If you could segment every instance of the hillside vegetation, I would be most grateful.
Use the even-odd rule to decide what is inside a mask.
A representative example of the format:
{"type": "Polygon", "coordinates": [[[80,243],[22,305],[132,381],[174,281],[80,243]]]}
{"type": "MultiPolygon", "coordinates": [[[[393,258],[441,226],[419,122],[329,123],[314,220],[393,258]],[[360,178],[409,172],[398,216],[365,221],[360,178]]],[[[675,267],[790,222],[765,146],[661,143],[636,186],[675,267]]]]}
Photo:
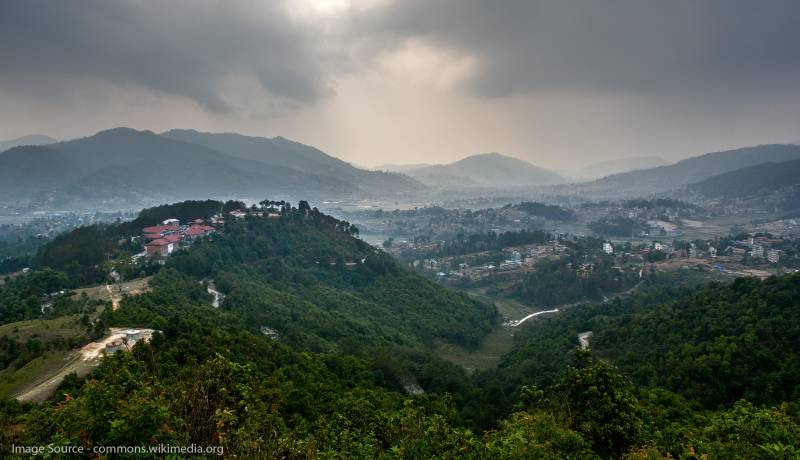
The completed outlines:
{"type": "MultiPolygon", "coordinates": [[[[515,332],[514,347],[497,368],[469,376],[461,369],[429,354],[430,344],[445,340],[468,347],[477,344],[496,323],[495,309],[420,278],[356,237],[356,227],[320,213],[302,201],[296,208],[283,203],[279,216],[257,215],[228,221],[215,238],[191,246],[143,270],[155,271],[146,293],[122,299],[118,310],[107,309],[84,325],[88,334],[110,327],[146,326],[158,329],[150,343],[138,342],[131,352],[110,355],[86,378],[68,375],[52,398],[36,406],[0,399],[0,440],[3,445],[121,445],[194,444],[223,449],[226,456],[244,458],[628,458],[795,458],[800,450],[798,315],[800,275],[691,287],[671,278],[653,277],[627,298],[569,309],[525,323],[515,332]],[[212,282],[225,296],[218,309],[214,307],[205,283],[212,282]],[[588,349],[577,349],[579,332],[593,331],[588,349]]],[[[43,293],[76,280],[41,264],[40,271],[19,278],[0,291],[8,321],[38,316],[26,303],[37,304],[43,293]]],[[[238,208],[237,203],[193,202],[143,212],[139,223],[189,209],[238,208]]],[[[18,346],[22,337],[2,339],[26,352],[6,361],[6,370],[35,357],[36,344],[18,346]]],[[[52,319],[85,313],[91,302],[78,299],[52,310],[52,319]]],[[[125,235],[136,227],[129,223],[102,228],[101,235],[125,235]]],[[[85,241],[67,236],[46,250],[54,251],[66,241],[85,241]]],[[[0,332],[7,333],[23,323],[8,323],[0,332]]]]}

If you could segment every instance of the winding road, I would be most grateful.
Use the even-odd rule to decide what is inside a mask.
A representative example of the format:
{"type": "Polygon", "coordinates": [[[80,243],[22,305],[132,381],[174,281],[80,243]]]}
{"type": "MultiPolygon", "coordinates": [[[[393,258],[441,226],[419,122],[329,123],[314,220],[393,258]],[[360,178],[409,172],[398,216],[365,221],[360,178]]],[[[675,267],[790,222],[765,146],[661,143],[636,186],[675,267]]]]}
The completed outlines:
{"type": "Polygon", "coordinates": [[[558,312],[560,310],[556,307],[555,309],[536,312],[528,315],[521,319],[517,321],[508,321],[508,325],[512,327],[516,327],[522,324],[529,319],[540,315],[558,312]]]}

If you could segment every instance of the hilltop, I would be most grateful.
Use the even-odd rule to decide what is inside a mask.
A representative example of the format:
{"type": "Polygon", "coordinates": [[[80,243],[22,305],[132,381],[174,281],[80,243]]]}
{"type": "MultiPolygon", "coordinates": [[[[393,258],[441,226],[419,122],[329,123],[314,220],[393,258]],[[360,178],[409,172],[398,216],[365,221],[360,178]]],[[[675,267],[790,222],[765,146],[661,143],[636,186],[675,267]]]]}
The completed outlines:
{"type": "Polygon", "coordinates": [[[406,174],[428,185],[455,188],[481,187],[490,188],[523,187],[550,185],[564,182],[563,178],[556,173],[536,166],[519,159],[502,155],[497,153],[487,153],[467,157],[458,161],[448,164],[427,166],[406,170],[406,174]]]}
{"type": "Polygon", "coordinates": [[[34,134],[4,141],[0,141],[0,153],[5,151],[14,147],[30,145],[43,145],[55,143],[57,140],[48,136],[40,134],[34,134]]]}

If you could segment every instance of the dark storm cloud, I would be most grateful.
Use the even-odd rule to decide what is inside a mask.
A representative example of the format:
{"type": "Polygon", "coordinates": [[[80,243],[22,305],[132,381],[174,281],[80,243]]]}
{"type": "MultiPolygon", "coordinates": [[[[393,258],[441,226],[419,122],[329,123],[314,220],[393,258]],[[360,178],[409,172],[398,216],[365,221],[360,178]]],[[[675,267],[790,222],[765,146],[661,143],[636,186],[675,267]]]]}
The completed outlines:
{"type": "Polygon", "coordinates": [[[360,56],[360,66],[367,66],[374,55],[413,36],[476,56],[480,65],[476,75],[466,84],[477,94],[495,96],[519,92],[563,90],[637,92],[726,90],[773,91],[797,85],[800,68],[800,3],[795,0],[742,1],[718,0],[635,1],[555,0],[537,2],[521,0],[405,0],[391,2],[340,18],[341,33],[326,38],[321,23],[289,21],[281,2],[188,0],[119,2],[103,0],[61,1],[0,1],[0,78],[25,83],[27,78],[93,77],[120,83],[134,83],[168,93],[189,97],[215,112],[227,109],[219,87],[226,75],[252,76],[269,92],[303,104],[314,101],[327,92],[329,82],[346,69],[353,70],[353,62],[345,56],[360,56]]]}
{"type": "Polygon", "coordinates": [[[0,1],[0,79],[24,83],[26,78],[93,77],[124,84],[134,83],[156,90],[191,98],[213,111],[224,111],[227,107],[219,92],[220,81],[230,75],[253,76],[270,93],[300,102],[313,101],[326,92],[325,67],[331,58],[319,51],[313,31],[290,23],[276,2],[225,2],[196,0],[170,1],[138,1],[124,2],[101,0],[61,1],[0,1]]]}
{"type": "Polygon", "coordinates": [[[796,0],[774,1],[687,0],[669,1],[578,1],[554,0],[541,2],[514,0],[492,2],[481,0],[404,0],[374,11],[354,25],[364,34],[382,37],[384,44],[414,36],[477,55],[482,63],[481,70],[471,82],[473,90],[486,95],[506,95],[521,91],[556,90],[650,92],[679,89],[683,91],[715,91],[729,89],[767,92],[797,86],[800,73],[800,3],[796,0]]]}

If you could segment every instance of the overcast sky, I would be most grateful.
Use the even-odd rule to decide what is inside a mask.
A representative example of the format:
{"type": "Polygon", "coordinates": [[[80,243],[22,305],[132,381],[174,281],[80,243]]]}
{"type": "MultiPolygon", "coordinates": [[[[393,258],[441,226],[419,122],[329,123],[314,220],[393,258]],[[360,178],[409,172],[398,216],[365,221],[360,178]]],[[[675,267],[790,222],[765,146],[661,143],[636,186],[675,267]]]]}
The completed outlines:
{"type": "Polygon", "coordinates": [[[800,141],[800,2],[794,0],[576,1],[457,0],[119,1],[98,0],[24,1],[0,0],[0,140],[39,132],[58,138],[78,137],[118,125],[157,131],[178,128],[290,137],[357,164],[448,162],[476,153],[500,152],[553,168],[568,168],[596,161],[653,154],[672,160],[710,151],[763,143],[800,141]]]}

